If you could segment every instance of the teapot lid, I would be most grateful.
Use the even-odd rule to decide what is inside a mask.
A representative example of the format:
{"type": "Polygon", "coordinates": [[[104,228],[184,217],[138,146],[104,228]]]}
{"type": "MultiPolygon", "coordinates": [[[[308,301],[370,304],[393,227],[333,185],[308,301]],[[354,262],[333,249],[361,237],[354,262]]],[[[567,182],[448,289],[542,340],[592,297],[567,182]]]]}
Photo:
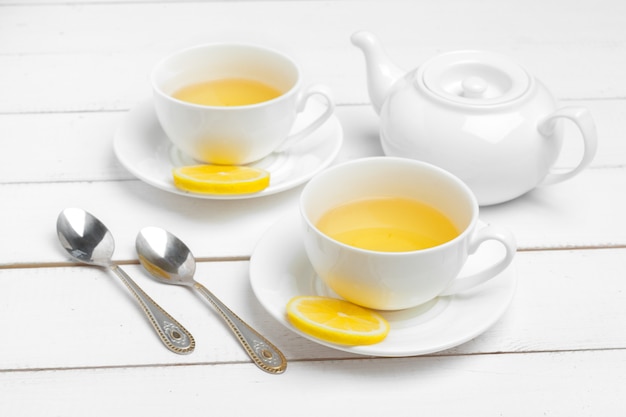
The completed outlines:
{"type": "Polygon", "coordinates": [[[458,51],[440,55],[423,64],[417,71],[415,80],[418,85],[422,85],[430,92],[440,98],[460,104],[479,106],[483,105],[490,106],[507,103],[520,97],[528,91],[532,82],[531,78],[524,69],[508,58],[494,53],[481,51],[458,51]]]}

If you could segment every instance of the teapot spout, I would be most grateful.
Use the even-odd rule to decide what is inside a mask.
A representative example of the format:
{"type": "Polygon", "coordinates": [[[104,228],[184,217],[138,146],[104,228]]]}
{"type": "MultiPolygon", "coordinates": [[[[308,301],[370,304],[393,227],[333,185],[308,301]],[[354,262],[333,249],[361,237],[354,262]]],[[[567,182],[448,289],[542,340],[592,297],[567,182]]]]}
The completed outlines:
{"type": "Polygon", "coordinates": [[[382,106],[391,87],[391,86],[406,73],[391,62],[375,35],[366,31],[360,31],[355,33],[351,36],[351,40],[354,45],[361,49],[365,57],[366,65],[368,91],[373,107],[379,115],[382,106]]]}

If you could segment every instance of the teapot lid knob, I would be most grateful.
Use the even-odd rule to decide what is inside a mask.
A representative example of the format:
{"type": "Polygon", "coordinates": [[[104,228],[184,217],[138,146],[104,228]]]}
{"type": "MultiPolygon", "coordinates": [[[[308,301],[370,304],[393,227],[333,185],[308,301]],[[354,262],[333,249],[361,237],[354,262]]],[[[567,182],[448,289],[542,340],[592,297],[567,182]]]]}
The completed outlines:
{"type": "Polygon", "coordinates": [[[476,76],[469,76],[462,80],[463,95],[464,97],[473,98],[482,98],[488,87],[487,82],[483,78],[476,76]]]}
{"type": "Polygon", "coordinates": [[[440,55],[423,64],[414,74],[414,82],[416,87],[441,100],[463,106],[490,106],[507,104],[527,94],[533,83],[532,79],[525,70],[508,58],[504,56],[484,51],[457,51],[440,55]]]}

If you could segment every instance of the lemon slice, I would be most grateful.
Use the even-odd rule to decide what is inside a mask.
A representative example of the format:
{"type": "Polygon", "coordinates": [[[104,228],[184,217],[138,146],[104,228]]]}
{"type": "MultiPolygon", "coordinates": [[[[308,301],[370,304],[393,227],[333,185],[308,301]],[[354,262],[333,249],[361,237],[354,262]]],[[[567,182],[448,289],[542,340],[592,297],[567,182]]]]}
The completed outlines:
{"type": "Polygon", "coordinates": [[[270,175],[267,171],[257,168],[241,166],[197,165],[174,168],[172,172],[175,186],[183,190],[197,193],[214,194],[245,194],[258,192],[268,187],[270,180],[270,175]]]}
{"type": "Polygon", "coordinates": [[[349,345],[366,345],[378,343],[386,337],[389,331],[389,324],[384,318],[375,312],[343,300],[317,296],[298,296],[291,299],[287,305],[287,317],[293,326],[305,333],[319,339],[338,344],[349,345]]]}

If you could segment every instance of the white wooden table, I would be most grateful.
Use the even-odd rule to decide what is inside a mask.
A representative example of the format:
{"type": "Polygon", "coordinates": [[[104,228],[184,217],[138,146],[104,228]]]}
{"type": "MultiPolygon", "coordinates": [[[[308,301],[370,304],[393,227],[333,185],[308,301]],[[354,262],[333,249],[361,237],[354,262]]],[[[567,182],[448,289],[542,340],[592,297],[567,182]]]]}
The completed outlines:
{"type": "MultiPolygon", "coordinates": [[[[217,1],[209,2],[0,0],[0,416],[219,415],[308,415],[539,416],[618,416],[626,414],[626,46],[626,3],[616,0],[438,1],[217,1]],[[251,291],[248,259],[267,228],[296,210],[301,187],[259,199],[232,201],[203,200],[170,194],[137,180],[117,160],[112,149],[113,136],[131,108],[151,95],[147,75],[157,60],[180,47],[218,40],[252,40],[289,51],[305,69],[307,80],[329,84],[338,104],[336,113],[344,131],[344,143],[336,162],[382,153],[378,138],[378,119],[368,103],[362,54],[348,40],[360,28],[376,32],[395,62],[409,70],[435,54],[456,49],[486,49],[509,55],[546,84],[562,104],[588,106],[596,121],[601,144],[590,169],[567,183],[534,191],[514,201],[481,210],[483,220],[510,227],[520,244],[514,267],[518,282],[513,302],[502,318],[482,335],[453,349],[417,357],[389,358],[364,357],[325,347],[296,335],[269,316],[251,291]],[[137,263],[133,245],[138,230],[147,225],[163,226],[183,239],[201,259],[196,276],[237,313],[278,345],[289,359],[289,367],[282,376],[263,373],[253,365],[207,303],[187,290],[150,281],[137,263]],[[117,244],[115,257],[146,291],[194,334],[198,346],[193,354],[179,357],[162,346],[122,284],[106,271],[72,263],[56,241],[55,218],[67,206],[79,206],[97,215],[112,231],[117,244]]],[[[573,139],[559,161],[559,168],[573,165],[580,151],[573,139]]]]}

